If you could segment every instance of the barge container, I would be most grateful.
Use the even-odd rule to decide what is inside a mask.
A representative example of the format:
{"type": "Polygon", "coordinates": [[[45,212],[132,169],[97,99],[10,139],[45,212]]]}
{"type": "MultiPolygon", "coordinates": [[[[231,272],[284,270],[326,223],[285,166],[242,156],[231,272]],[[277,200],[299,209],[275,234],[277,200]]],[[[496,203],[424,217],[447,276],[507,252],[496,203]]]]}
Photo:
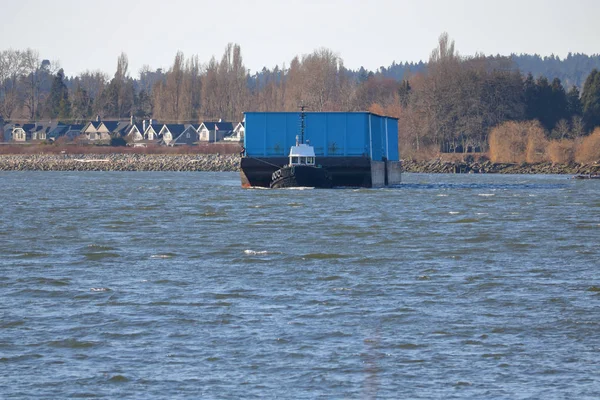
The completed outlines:
{"type": "MultiPolygon", "coordinates": [[[[380,116],[369,112],[305,112],[305,131],[304,138],[314,149],[317,163],[327,170],[332,178],[334,186],[366,187],[378,187],[400,183],[401,175],[398,144],[398,122],[396,118],[380,116]]],[[[300,134],[300,112],[246,112],[245,119],[244,152],[240,166],[242,187],[269,187],[272,173],[287,163],[290,149],[296,142],[296,136],[300,134]]]]}

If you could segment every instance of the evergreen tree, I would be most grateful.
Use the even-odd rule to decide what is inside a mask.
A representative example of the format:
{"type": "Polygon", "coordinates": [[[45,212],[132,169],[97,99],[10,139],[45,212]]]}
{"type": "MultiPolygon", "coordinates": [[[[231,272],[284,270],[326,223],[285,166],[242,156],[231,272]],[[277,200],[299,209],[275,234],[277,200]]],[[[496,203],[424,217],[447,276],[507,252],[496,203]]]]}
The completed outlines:
{"type": "Polygon", "coordinates": [[[68,90],[64,82],[64,72],[61,68],[54,77],[46,107],[46,112],[50,118],[59,118],[66,119],[70,118],[70,112],[71,106],[70,104],[68,90]]]}
{"type": "Polygon", "coordinates": [[[552,88],[549,83],[548,79],[544,76],[541,76],[536,82],[536,98],[534,119],[539,120],[543,127],[548,131],[553,129],[555,121],[551,111],[552,88]]]}
{"type": "Polygon", "coordinates": [[[572,119],[575,116],[581,116],[583,112],[580,97],[580,91],[576,86],[572,86],[572,87],[567,94],[567,109],[568,119],[572,119]]]}
{"type": "Polygon", "coordinates": [[[72,105],[72,117],[77,120],[85,120],[91,117],[92,113],[92,101],[89,96],[86,90],[84,89],[78,84],[73,96],[72,105]]]}
{"type": "Polygon", "coordinates": [[[555,128],[556,125],[560,120],[568,118],[568,107],[567,96],[561,81],[558,77],[554,79],[551,85],[551,91],[548,103],[547,120],[548,126],[545,127],[549,131],[555,128]]]}
{"type": "Polygon", "coordinates": [[[400,103],[405,107],[408,105],[411,88],[410,84],[408,80],[403,80],[399,85],[398,92],[400,103]]]}
{"type": "Polygon", "coordinates": [[[600,126],[600,72],[596,69],[594,69],[587,78],[585,82],[581,99],[583,110],[583,116],[587,131],[592,131],[595,127],[600,126]]]}
{"type": "Polygon", "coordinates": [[[152,117],[152,98],[148,95],[146,91],[142,89],[139,94],[139,95],[135,97],[135,111],[134,115],[139,118],[144,119],[152,117]]]}
{"type": "Polygon", "coordinates": [[[532,120],[537,118],[537,105],[538,101],[536,84],[533,76],[530,72],[526,78],[524,82],[524,86],[525,112],[525,118],[528,120],[532,120]]]}
{"type": "Polygon", "coordinates": [[[361,66],[358,72],[358,82],[361,84],[367,81],[369,77],[367,71],[361,66]]]}

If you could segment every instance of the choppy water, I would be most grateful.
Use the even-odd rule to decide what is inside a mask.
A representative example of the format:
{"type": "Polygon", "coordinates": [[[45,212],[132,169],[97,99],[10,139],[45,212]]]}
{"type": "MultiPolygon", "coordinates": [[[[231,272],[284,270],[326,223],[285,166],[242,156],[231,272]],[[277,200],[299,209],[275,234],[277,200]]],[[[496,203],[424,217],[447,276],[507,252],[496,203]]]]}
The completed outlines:
{"type": "Polygon", "coordinates": [[[220,398],[354,398],[564,398],[600,398],[600,181],[571,181],[563,176],[406,175],[400,188],[373,190],[243,190],[235,173],[0,173],[0,398],[220,398]]]}

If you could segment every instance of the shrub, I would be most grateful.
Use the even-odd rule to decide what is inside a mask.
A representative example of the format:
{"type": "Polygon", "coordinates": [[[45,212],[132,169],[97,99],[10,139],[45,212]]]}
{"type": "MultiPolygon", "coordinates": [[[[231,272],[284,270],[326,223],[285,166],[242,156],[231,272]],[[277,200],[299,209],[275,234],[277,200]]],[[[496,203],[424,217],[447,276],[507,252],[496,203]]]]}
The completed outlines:
{"type": "Polygon", "coordinates": [[[549,142],[546,153],[550,161],[555,164],[568,164],[574,162],[574,142],[571,140],[564,139],[562,140],[554,140],[549,142]]]}
{"type": "Polygon", "coordinates": [[[541,125],[536,120],[533,124],[529,125],[526,129],[527,144],[526,149],[526,159],[527,163],[539,163],[546,160],[546,149],[548,145],[548,141],[546,138],[545,132],[541,125]]]}
{"type": "Polygon", "coordinates": [[[544,130],[538,121],[533,121],[519,122],[509,121],[492,129],[489,138],[489,152],[490,160],[495,163],[503,162],[507,163],[542,162],[545,158],[545,148],[547,143],[544,130]]]}
{"type": "Polygon", "coordinates": [[[126,146],[127,144],[127,142],[123,137],[119,136],[112,136],[110,142],[110,146],[115,147],[119,147],[126,146]]]}
{"type": "Polygon", "coordinates": [[[576,147],[575,156],[575,160],[579,163],[588,163],[595,162],[600,160],[600,126],[592,132],[592,134],[582,139],[580,143],[576,147]]]}

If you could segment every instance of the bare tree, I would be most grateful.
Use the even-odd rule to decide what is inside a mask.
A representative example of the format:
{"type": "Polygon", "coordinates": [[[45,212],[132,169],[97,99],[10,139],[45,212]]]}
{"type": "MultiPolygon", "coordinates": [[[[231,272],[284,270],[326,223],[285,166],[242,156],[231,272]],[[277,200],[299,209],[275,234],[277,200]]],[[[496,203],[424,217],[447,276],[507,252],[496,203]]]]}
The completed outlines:
{"type": "Polygon", "coordinates": [[[0,52],[0,82],[1,86],[0,97],[0,112],[5,118],[10,119],[19,106],[19,88],[18,81],[23,72],[22,52],[13,50],[8,50],[0,52]]]}
{"type": "Polygon", "coordinates": [[[28,48],[26,51],[22,53],[22,58],[23,78],[25,90],[25,100],[24,104],[28,111],[28,116],[30,120],[34,120],[37,116],[39,101],[39,94],[43,76],[38,52],[28,48]]]}

